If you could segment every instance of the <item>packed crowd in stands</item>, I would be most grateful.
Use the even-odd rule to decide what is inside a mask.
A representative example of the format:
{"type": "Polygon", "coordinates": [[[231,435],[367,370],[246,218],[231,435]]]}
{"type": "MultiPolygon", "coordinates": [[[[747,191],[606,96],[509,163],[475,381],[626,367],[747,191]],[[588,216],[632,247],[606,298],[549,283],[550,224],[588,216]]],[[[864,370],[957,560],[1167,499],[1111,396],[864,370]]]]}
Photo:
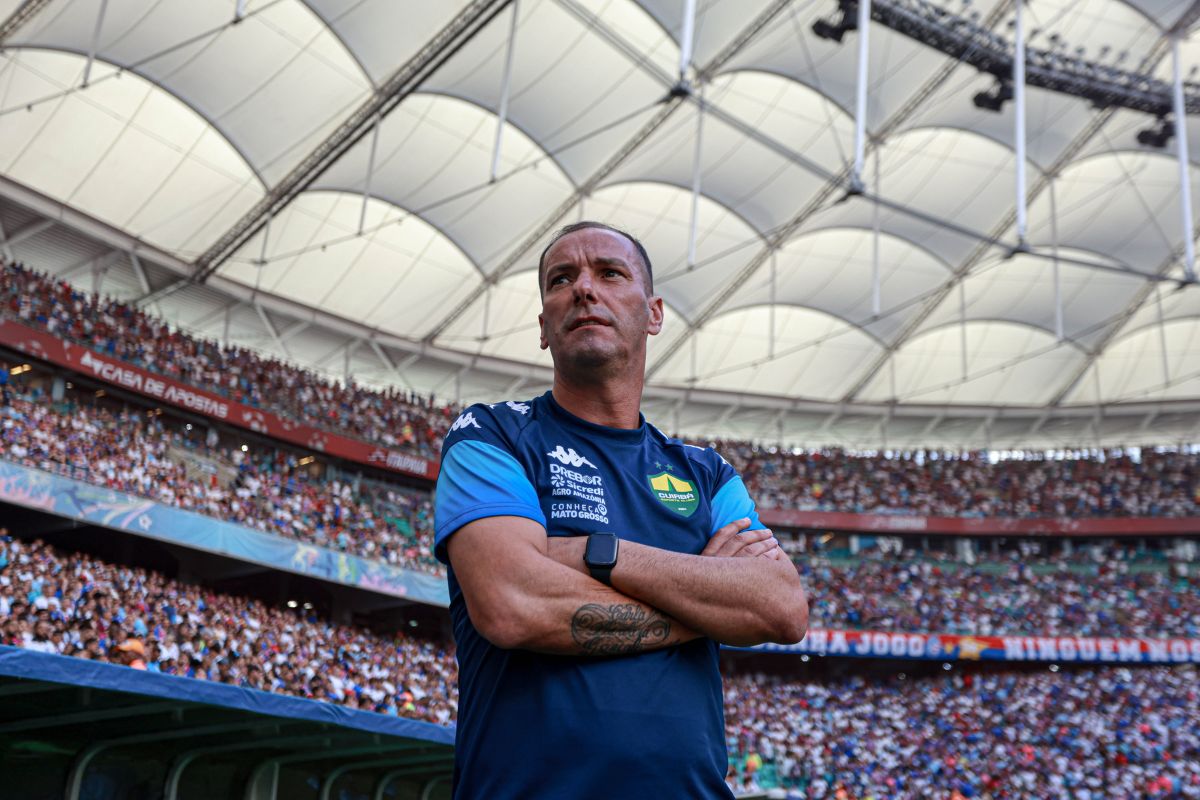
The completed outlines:
{"type": "Polygon", "coordinates": [[[1104,668],[1029,672],[989,671],[887,679],[856,677],[841,680],[790,682],[758,676],[725,677],[725,705],[729,751],[741,767],[727,779],[737,790],[748,793],[770,783],[792,788],[788,796],[818,800],[1010,798],[1014,799],[1133,800],[1200,797],[1200,675],[1191,667],[1104,668]]]}
{"type": "MultiPolygon", "coordinates": [[[[1200,517],[1200,454],[1116,451],[1059,458],[1008,458],[994,463],[985,453],[947,454],[927,452],[858,455],[835,449],[807,452],[756,446],[746,442],[719,442],[716,447],[741,473],[762,508],[977,517],[1200,517]]],[[[343,383],[247,349],[193,336],[124,302],[82,291],[66,282],[7,261],[0,263],[0,313],[142,367],[309,424],[363,440],[436,458],[456,409],[399,389],[372,390],[352,382],[343,383]]]]}
{"type": "Polygon", "coordinates": [[[384,636],[360,628],[333,624],[304,609],[274,608],[256,600],[220,594],[138,568],[114,565],[79,553],[64,554],[41,542],[16,540],[0,527],[0,643],[210,681],[217,681],[444,724],[453,720],[456,710],[457,669],[452,649],[401,635],[384,636]]]}
{"type": "MultiPolygon", "coordinates": [[[[259,446],[249,451],[209,445],[165,424],[160,415],[109,410],[77,401],[57,405],[35,391],[11,394],[9,405],[0,410],[0,457],[269,532],[409,568],[440,574],[445,570],[432,555],[432,501],[427,493],[372,482],[313,478],[293,453],[259,446]],[[186,460],[190,454],[203,456],[206,464],[225,464],[227,469],[205,472],[186,460]]],[[[837,561],[803,553],[796,559],[809,595],[813,622],[820,627],[987,635],[1200,636],[1200,576],[1174,575],[1167,569],[1136,571],[1124,559],[1104,558],[1081,569],[1035,570],[1029,557],[969,566],[950,560],[940,563],[921,559],[911,552],[837,561]]]]}
{"type": "MultiPolygon", "coordinates": [[[[735,764],[728,779],[741,794],[772,784],[788,787],[793,797],[838,800],[874,798],[1074,798],[1200,798],[1200,686],[1195,666],[1138,668],[1108,667],[1084,670],[959,672],[935,677],[826,679],[794,682],[745,674],[725,678],[726,738],[735,764]]],[[[83,554],[59,552],[42,542],[18,540],[0,533],[0,643],[198,679],[222,682],[443,724],[454,721],[456,709],[456,667],[452,648],[404,636],[333,624],[304,609],[275,608],[257,600],[221,594],[138,568],[117,566],[83,554]]]]}
{"type": "Polygon", "coordinates": [[[1172,575],[1168,569],[1132,571],[1126,562],[1108,561],[1074,572],[1061,563],[1054,571],[1036,571],[1024,561],[982,563],[971,566],[917,559],[910,555],[896,558],[866,558],[840,562],[801,558],[796,561],[809,595],[811,620],[820,627],[972,635],[1004,635],[1021,634],[1200,638],[1200,578],[1194,568],[1184,575],[1172,575]]]}
{"type": "Polygon", "coordinates": [[[257,529],[404,567],[440,573],[441,567],[432,555],[432,504],[428,493],[358,481],[313,479],[294,454],[270,448],[257,448],[244,452],[239,448],[212,447],[177,430],[170,430],[157,415],[110,410],[77,402],[56,404],[37,391],[10,395],[10,403],[0,410],[0,457],[257,529]],[[204,457],[201,466],[217,465],[211,472],[189,467],[188,454],[204,457]]]}
{"type": "Polygon", "coordinates": [[[948,454],[929,452],[853,455],[834,449],[807,453],[759,448],[743,442],[720,442],[716,447],[740,472],[761,507],[880,514],[906,514],[951,517],[1200,517],[1200,454],[1140,449],[1136,457],[1128,450],[1110,450],[1097,457],[989,459],[986,453],[948,454]]]}
{"type": "Polygon", "coordinates": [[[17,320],[150,370],[251,406],[267,409],[301,422],[380,445],[409,450],[430,458],[436,456],[456,411],[429,398],[397,388],[375,391],[350,382],[342,383],[248,349],[193,336],[125,302],[85,292],[63,280],[28,269],[20,263],[0,262],[0,308],[17,320]]]}

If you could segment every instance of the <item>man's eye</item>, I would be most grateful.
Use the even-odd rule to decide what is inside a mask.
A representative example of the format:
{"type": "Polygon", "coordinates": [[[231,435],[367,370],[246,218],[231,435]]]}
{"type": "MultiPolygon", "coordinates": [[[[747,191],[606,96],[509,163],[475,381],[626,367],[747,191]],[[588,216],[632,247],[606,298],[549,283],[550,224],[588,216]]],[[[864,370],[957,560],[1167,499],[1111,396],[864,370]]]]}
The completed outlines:
{"type": "Polygon", "coordinates": [[[618,278],[621,274],[619,270],[613,269],[607,269],[604,273],[605,277],[618,276],[618,278]]]}
{"type": "Polygon", "coordinates": [[[565,274],[561,274],[554,277],[549,281],[549,285],[552,286],[559,285],[569,279],[565,274]]]}

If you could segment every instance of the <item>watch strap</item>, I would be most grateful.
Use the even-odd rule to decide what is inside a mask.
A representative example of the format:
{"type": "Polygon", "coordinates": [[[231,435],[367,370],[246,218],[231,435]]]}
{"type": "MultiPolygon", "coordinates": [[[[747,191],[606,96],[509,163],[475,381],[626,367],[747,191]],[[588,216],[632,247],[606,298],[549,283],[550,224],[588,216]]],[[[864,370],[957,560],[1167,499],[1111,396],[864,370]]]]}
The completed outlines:
{"type": "Polygon", "coordinates": [[[608,586],[612,587],[611,579],[612,567],[606,567],[587,565],[592,578],[601,582],[608,586]]]}

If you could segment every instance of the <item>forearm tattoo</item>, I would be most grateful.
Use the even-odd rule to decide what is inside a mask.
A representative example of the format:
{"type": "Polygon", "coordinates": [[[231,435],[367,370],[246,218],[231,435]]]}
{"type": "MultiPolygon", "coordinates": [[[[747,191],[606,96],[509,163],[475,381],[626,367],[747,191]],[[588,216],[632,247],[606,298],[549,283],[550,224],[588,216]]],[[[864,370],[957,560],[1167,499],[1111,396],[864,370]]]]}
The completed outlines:
{"type": "Polygon", "coordinates": [[[585,653],[591,655],[618,655],[638,653],[648,648],[663,644],[670,636],[671,620],[663,614],[636,604],[623,604],[605,605],[590,603],[582,606],[576,611],[571,620],[572,637],[585,653]]]}

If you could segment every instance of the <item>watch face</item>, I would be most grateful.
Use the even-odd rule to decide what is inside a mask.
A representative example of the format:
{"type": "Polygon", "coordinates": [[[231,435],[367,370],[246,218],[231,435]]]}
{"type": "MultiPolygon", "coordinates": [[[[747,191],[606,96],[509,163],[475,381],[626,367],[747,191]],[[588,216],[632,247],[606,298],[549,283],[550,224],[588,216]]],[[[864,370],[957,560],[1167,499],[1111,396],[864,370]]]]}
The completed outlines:
{"type": "Polygon", "coordinates": [[[614,534],[602,533],[604,534],[592,534],[588,539],[585,552],[585,563],[590,566],[599,567],[610,567],[615,565],[617,559],[618,537],[614,534]]]}

